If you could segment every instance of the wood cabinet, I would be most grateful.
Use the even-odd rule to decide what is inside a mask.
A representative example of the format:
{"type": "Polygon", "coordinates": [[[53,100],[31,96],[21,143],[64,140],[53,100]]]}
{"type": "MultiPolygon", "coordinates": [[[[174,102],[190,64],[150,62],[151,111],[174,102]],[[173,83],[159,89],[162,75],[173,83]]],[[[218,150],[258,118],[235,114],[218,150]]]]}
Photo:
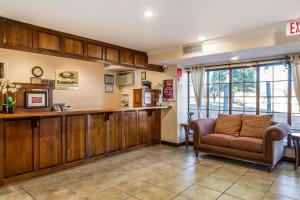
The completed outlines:
{"type": "Polygon", "coordinates": [[[84,42],[81,40],[74,39],[70,38],[63,38],[63,45],[64,53],[67,54],[78,56],[84,56],[84,42]]]}
{"type": "Polygon", "coordinates": [[[102,45],[90,43],[87,43],[87,57],[89,58],[102,60],[103,58],[103,49],[102,45]]]}
{"type": "Polygon", "coordinates": [[[122,116],[122,126],[123,144],[123,148],[127,148],[131,147],[136,146],[138,142],[137,133],[137,112],[135,111],[125,111],[123,115],[122,116]]]}
{"type": "Polygon", "coordinates": [[[70,116],[66,116],[66,161],[69,162],[84,159],[85,157],[85,149],[86,145],[85,134],[85,115],[74,115],[70,116]]]}
{"type": "Polygon", "coordinates": [[[26,173],[33,172],[34,168],[34,132],[32,127],[32,123],[31,119],[22,119],[20,120],[16,119],[14,120],[5,120],[3,125],[4,141],[4,171],[4,177],[7,178],[12,177],[17,175],[21,175],[26,173]]]}
{"type": "Polygon", "coordinates": [[[98,114],[90,114],[89,117],[88,121],[89,125],[88,132],[88,156],[90,157],[100,155],[105,153],[106,145],[106,139],[105,120],[105,113],[102,113],[98,114]]]}
{"type": "Polygon", "coordinates": [[[59,53],[61,52],[61,41],[60,36],[54,33],[50,33],[43,31],[39,31],[39,30],[35,33],[37,34],[36,38],[37,37],[36,43],[36,48],[42,51],[49,51],[59,53]]]}
{"type": "Polygon", "coordinates": [[[134,89],[133,92],[133,106],[136,107],[143,107],[152,106],[156,106],[159,96],[159,90],[151,89],[134,89]]]}
{"type": "Polygon", "coordinates": [[[138,112],[138,143],[139,145],[148,143],[149,139],[149,126],[148,111],[146,110],[141,110],[139,111],[138,112]]]}
{"type": "Polygon", "coordinates": [[[121,121],[121,112],[115,112],[117,113],[113,113],[109,114],[107,124],[107,133],[108,137],[107,138],[107,142],[108,152],[111,152],[119,150],[122,148],[122,140],[121,121]]]}
{"type": "Polygon", "coordinates": [[[121,61],[119,61],[123,64],[130,65],[134,65],[134,54],[133,52],[129,50],[124,49],[122,50],[121,51],[121,61]]]}
{"type": "Polygon", "coordinates": [[[134,57],[134,62],[136,67],[140,67],[145,68],[147,63],[147,57],[143,54],[135,54],[134,57]]]}
{"type": "Polygon", "coordinates": [[[4,47],[16,48],[23,49],[32,49],[33,45],[33,30],[32,28],[25,25],[20,24],[12,22],[5,22],[3,28],[4,28],[3,35],[3,43],[4,47]]]}
{"type": "Polygon", "coordinates": [[[119,50],[116,48],[110,47],[106,47],[105,50],[105,60],[108,61],[116,63],[119,63],[119,50]]]}
{"type": "Polygon", "coordinates": [[[59,117],[44,117],[40,119],[39,132],[39,168],[41,169],[50,167],[62,164],[62,140],[63,136],[62,127],[62,117],[58,116],[59,117]]]}
{"type": "Polygon", "coordinates": [[[148,111],[151,113],[149,117],[149,132],[150,142],[160,142],[161,138],[160,129],[161,131],[161,110],[151,110],[153,111],[148,111]]]}

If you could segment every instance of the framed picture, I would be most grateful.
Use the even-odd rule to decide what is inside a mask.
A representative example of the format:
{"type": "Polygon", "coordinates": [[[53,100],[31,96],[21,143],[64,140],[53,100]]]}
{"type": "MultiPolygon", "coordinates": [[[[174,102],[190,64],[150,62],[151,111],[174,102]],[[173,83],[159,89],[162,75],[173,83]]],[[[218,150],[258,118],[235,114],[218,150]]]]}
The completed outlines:
{"type": "Polygon", "coordinates": [[[114,75],[105,74],[104,81],[105,79],[105,84],[114,84],[114,75]]]}
{"type": "Polygon", "coordinates": [[[0,60],[0,79],[8,78],[7,77],[7,62],[5,61],[0,60]]]}
{"type": "Polygon", "coordinates": [[[141,80],[146,80],[146,71],[142,71],[141,74],[141,80]]]}
{"type": "Polygon", "coordinates": [[[42,79],[42,84],[51,86],[53,90],[54,88],[55,90],[55,80],[47,79],[42,79]]]}
{"type": "Polygon", "coordinates": [[[42,84],[42,79],[38,77],[30,77],[30,82],[33,84],[42,84]]]}
{"type": "Polygon", "coordinates": [[[26,91],[26,108],[29,109],[40,108],[44,108],[48,107],[48,101],[47,92],[45,91],[26,91]]]}
{"type": "Polygon", "coordinates": [[[55,89],[62,90],[79,90],[79,78],[78,71],[72,71],[60,70],[56,70],[56,78],[55,89]]]}
{"type": "Polygon", "coordinates": [[[113,84],[105,84],[105,93],[113,93],[113,84]]]}

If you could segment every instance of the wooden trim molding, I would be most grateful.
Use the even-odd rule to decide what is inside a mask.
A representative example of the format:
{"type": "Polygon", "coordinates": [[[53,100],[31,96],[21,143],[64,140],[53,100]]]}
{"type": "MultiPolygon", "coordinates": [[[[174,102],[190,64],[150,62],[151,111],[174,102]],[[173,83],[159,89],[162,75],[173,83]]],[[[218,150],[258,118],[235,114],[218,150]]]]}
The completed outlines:
{"type": "Polygon", "coordinates": [[[0,47],[3,48],[11,49],[48,55],[64,57],[89,61],[98,63],[119,65],[132,68],[163,72],[163,67],[158,65],[148,65],[148,57],[146,52],[136,50],[116,45],[79,36],[54,30],[6,18],[0,16],[0,47]]]}

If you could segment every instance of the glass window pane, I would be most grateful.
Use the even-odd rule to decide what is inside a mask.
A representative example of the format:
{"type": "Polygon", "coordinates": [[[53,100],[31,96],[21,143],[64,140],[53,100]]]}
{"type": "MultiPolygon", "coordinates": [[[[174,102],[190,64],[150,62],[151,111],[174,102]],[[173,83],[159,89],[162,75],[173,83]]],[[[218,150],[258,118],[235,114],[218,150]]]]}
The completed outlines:
{"type": "Polygon", "coordinates": [[[244,87],[245,96],[251,96],[255,97],[256,95],[256,83],[246,83],[245,82],[244,87]]]}
{"type": "Polygon", "coordinates": [[[256,112],[249,111],[245,111],[244,114],[251,115],[256,115],[256,112]]]}
{"type": "Polygon", "coordinates": [[[287,114],[288,106],[288,98],[284,97],[274,97],[273,100],[273,112],[286,112],[287,114]]]}
{"type": "Polygon", "coordinates": [[[227,98],[220,98],[220,110],[223,111],[228,111],[229,109],[229,99],[227,98]]]}
{"type": "Polygon", "coordinates": [[[244,74],[245,72],[245,77],[244,82],[256,82],[256,67],[249,67],[251,68],[246,68],[244,74]]]}
{"type": "Polygon", "coordinates": [[[232,81],[237,83],[241,83],[244,82],[245,78],[245,70],[244,68],[240,68],[238,69],[232,69],[232,81]]]}
{"type": "Polygon", "coordinates": [[[288,71],[284,65],[275,65],[273,70],[274,72],[274,81],[288,80],[288,71]]]}
{"type": "Polygon", "coordinates": [[[243,114],[243,111],[236,111],[234,110],[233,109],[232,114],[243,114]]]}
{"type": "Polygon", "coordinates": [[[211,84],[213,85],[209,85],[209,97],[216,98],[219,96],[219,91],[220,93],[219,88],[220,90],[220,85],[218,84],[211,84]]]}
{"type": "Polygon", "coordinates": [[[223,97],[229,97],[229,84],[220,84],[220,96],[223,97]]]}
{"type": "Polygon", "coordinates": [[[232,102],[232,110],[238,111],[242,111],[244,108],[244,98],[242,97],[235,97],[232,102]]]}
{"type": "Polygon", "coordinates": [[[219,110],[219,98],[213,99],[215,98],[209,98],[209,109],[215,110],[219,110]]]}
{"type": "Polygon", "coordinates": [[[260,113],[268,113],[272,112],[272,98],[270,97],[260,97],[259,106],[260,109],[259,110],[260,113]]]}
{"type": "Polygon", "coordinates": [[[218,116],[219,111],[211,110],[209,110],[209,118],[217,118],[218,116]]]}
{"type": "Polygon", "coordinates": [[[272,81],[273,79],[273,67],[271,66],[261,66],[260,69],[260,81],[272,81]]]}
{"type": "Polygon", "coordinates": [[[244,96],[244,92],[242,91],[244,91],[244,87],[243,83],[235,83],[233,84],[232,85],[232,96],[244,96]]]}
{"type": "Polygon", "coordinates": [[[274,113],[273,116],[273,120],[274,122],[287,123],[287,113],[274,113]]]}
{"type": "Polygon", "coordinates": [[[247,111],[251,111],[256,112],[256,98],[254,97],[246,97],[244,100],[245,105],[244,106],[244,110],[247,111]]]}
{"type": "Polygon", "coordinates": [[[221,70],[219,73],[220,79],[220,83],[229,83],[229,70],[221,70]]]}
{"type": "Polygon", "coordinates": [[[300,114],[292,114],[291,117],[291,123],[292,121],[291,125],[293,129],[297,129],[300,130],[300,114]]]}
{"type": "Polygon", "coordinates": [[[287,97],[288,95],[288,81],[280,81],[278,82],[274,82],[274,96],[276,96],[287,97]]]}
{"type": "Polygon", "coordinates": [[[210,71],[209,74],[209,84],[214,84],[219,83],[219,71],[210,71]]]}
{"type": "Polygon", "coordinates": [[[291,105],[292,103],[291,108],[292,113],[300,113],[300,110],[298,102],[296,97],[292,97],[291,100],[291,105]]]}
{"type": "Polygon", "coordinates": [[[273,86],[272,82],[266,81],[268,82],[260,82],[260,96],[266,97],[267,96],[273,96],[273,86]]]}

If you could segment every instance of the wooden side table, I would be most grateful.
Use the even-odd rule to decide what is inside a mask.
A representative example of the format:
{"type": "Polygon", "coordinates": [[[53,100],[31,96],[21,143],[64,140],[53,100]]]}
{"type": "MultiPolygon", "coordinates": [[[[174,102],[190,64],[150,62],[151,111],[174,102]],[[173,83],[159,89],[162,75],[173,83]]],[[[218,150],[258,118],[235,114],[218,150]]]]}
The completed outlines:
{"type": "Polygon", "coordinates": [[[300,144],[299,146],[300,138],[300,134],[293,134],[289,137],[291,137],[294,147],[295,155],[295,164],[294,169],[298,169],[297,168],[299,165],[299,154],[300,144]]]}
{"type": "Polygon", "coordinates": [[[189,124],[187,123],[183,123],[180,125],[184,128],[185,134],[185,143],[186,149],[188,149],[189,141],[189,124]]]}

